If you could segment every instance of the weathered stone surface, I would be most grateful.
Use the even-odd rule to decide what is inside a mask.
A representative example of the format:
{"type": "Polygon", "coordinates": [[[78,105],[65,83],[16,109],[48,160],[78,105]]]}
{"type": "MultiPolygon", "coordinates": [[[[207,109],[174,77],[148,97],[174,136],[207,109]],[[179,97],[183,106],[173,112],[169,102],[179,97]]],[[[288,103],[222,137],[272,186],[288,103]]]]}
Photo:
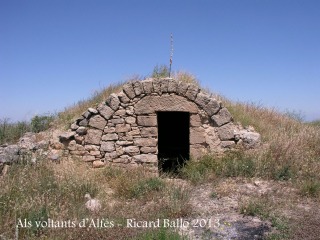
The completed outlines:
{"type": "Polygon", "coordinates": [[[100,144],[100,140],[102,135],[102,131],[97,129],[88,129],[85,139],[85,143],[91,145],[98,145],[100,144]]]}
{"type": "Polygon", "coordinates": [[[157,117],[155,116],[138,116],[137,119],[137,124],[141,126],[156,126],[157,124],[157,117]]]}
{"type": "Polygon", "coordinates": [[[206,143],[209,147],[210,151],[215,152],[220,152],[220,147],[219,147],[221,140],[219,138],[217,133],[216,132],[214,127],[210,126],[209,127],[205,129],[206,134],[205,135],[206,139],[206,143]]]}
{"type": "Polygon", "coordinates": [[[71,130],[73,130],[74,131],[78,129],[80,127],[76,124],[78,123],[75,123],[71,124],[71,128],[70,126],[71,130]]]}
{"type": "Polygon", "coordinates": [[[85,135],[87,132],[87,128],[82,126],[80,127],[76,130],[76,131],[77,134],[81,135],[85,135]]]}
{"type": "Polygon", "coordinates": [[[235,142],[233,141],[221,141],[221,147],[224,148],[231,148],[235,146],[235,142]]]}
{"type": "Polygon", "coordinates": [[[161,94],[161,83],[159,79],[154,79],[153,82],[153,89],[155,93],[161,94]]]}
{"type": "Polygon", "coordinates": [[[128,132],[132,129],[131,128],[129,124],[117,124],[116,127],[115,131],[118,133],[124,132],[128,132]]]}
{"type": "Polygon", "coordinates": [[[154,138],[138,138],[134,139],[134,145],[138,146],[147,147],[145,146],[152,147],[157,146],[157,140],[154,138]]]}
{"type": "Polygon", "coordinates": [[[130,98],[128,98],[126,94],[122,91],[118,94],[118,96],[120,100],[120,102],[125,103],[129,103],[130,102],[130,98]]]}
{"type": "Polygon", "coordinates": [[[140,153],[157,153],[157,147],[141,147],[140,151],[142,152],[140,153]]]}
{"type": "Polygon", "coordinates": [[[261,136],[260,134],[256,132],[252,132],[245,130],[241,130],[240,133],[240,138],[243,142],[241,143],[247,148],[254,148],[260,145],[261,143],[261,136]]]}
{"type": "Polygon", "coordinates": [[[98,151],[100,147],[96,145],[85,145],[85,150],[88,151],[98,151]]]}
{"type": "Polygon", "coordinates": [[[84,126],[84,127],[88,126],[88,120],[86,119],[84,119],[79,122],[79,126],[84,126]]]}
{"type": "Polygon", "coordinates": [[[134,117],[126,117],[125,120],[125,122],[129,124],[133,124],[136,123],[136,118],[134,117]]]}
{"type": "Polygon", "coordinates": [[[104,118],[99,115],[94,115],[96,116],[91,117],[89,121],[89,126],[102,130],[104,129],[107,123],[107,122],[104,118]]]}
{"type": "Polygon", "coordinates": [[[94,168],[101,168],[105,166],[107,164],[105,162],[100,160],[95,160],[97,161],[93,161],[92,166],[94,168]]]}
{"type": "Polygon", "coordinates": [[[226,108],[221,108],[219,112],[211,117],[211,118],[218,127],[222,126],[223,125],[232,121],[232,117],[230,113],[226,108]]]}
{"type": "Polygon", "coordinates": [[[102,136],[102,141],[109,141],[118,140],[118,134],[114,133],[108,133],[110,134],[106,134],[102,136]]]}
{"type": "Polygon", "coordinates": [[[77,134],[75,136],[75,140],[77,143],[78,144],[83,144],[84,138],[84,136],[81,136],[77,134]]]}
{"type": "Polygon", "coordinates": [[[124,123],[124,119],[122,118],[118,118],[116,119],[111,119],[107,122],[109,123],[116,124],[120,124],[124,123]]]}
{"type": "Polygon", "coordinates": [[[114,116],[118,116],[122,117],[126,115],[126,110],[124,109],[121,109],[117,110],[114,114],[114,116]]]}
{"type": "Polygon", "coordinates": [[[116,144],[120,146],[124,146],[133,144],[134,142],[133,141],[129,141],[125,140],[126,141],[116,141],[116,144]]]}
{"type": "Polygon", "coordinates": [[[226,140],[230,140],[234,139],[235,136],[234,131],[234,125],[230,123],[227,124],[222,126],[217,129],[220,140],[224,141],[226,140]]]}
{"type": "Polygon", "coordinates": [[[190,155],[194,158],[198,158],[208,153],[208,150],[203,146],[199,144],[194,144],[196,145],[190,145],[190,155]]]}
{"type": "Polygon", "coordinates": [[[123,155],[118,158],[113,159],[112,162],[115,163],[129,163],[131,159],[131,157],[127,155],[123,155]]]}
{"type": "Polygon", "coordinates": [[[152,80],[145,80],[141,82],[143,87],[144,92],[147,94],[151,94],[153,91],[153,87],[152,80]]]}
{"type": "Polygon", "coordinates": [[[83,161],[87,162],[91,162],[95,161],[95,157],[90,155],[86,155],[82,157],[83,161]]]}
{"type": "Polygon", "coordinates": [[[132,83],[128,83],[124,85],[123,88],[124,93],[131,99],[132,99],[136,96],[135,93],[132,83]]]}
{"type": "Polygon", "coordinates": [[[102,104],[98,106],[97,110],[99,111],[100,115],[104,117],[104,118],[108,120],[113,115],[114,111],[115,110],[113,110],[108,106],[104,104],[102,104]]]}
{"type": "Polygon", "coordinates": [[[139,155],[133,156],[133,161],[139,163],[157,163],[158,159],[157,160],[157,155],[151,154],[143,154],[139,155]]]}
{"type": "Polygon", "coordinates": [[[200,89],[196,86],[192,84],[190,85],[189,85],[188,89],[185,95],[186,97],[192,101],[194,101],[195,100],[198,93],[200,89]]]}
{"type": "Polygon", "coordinates": [[[146,128],[141,128],[141,136],[144,137],[155,137],[159,134],[158,133],[157,127],[144,127],[146,128]]]}
{"type": "Polygon", "coordinates": [[[88,111],[93,114],[97,114],[99,112],[94,108],[88,108],[88,111]]]}
{"type": "Polygon", "coordinates": [[[168,91],[168,86],[169,84],[168,79],[161,79],[161,83],[160,81],[161,87],[160,86],[161,90],[161,93],[167,93],[168,91]]]}
{"type": "Polygon", "coordinates": [[[129,115],[134,115],[135,111],[134,112],[134,107],[132,106],[128,106],[126,109],[126,114],[129,115]]]}
{"type": "Polygon", "coordinates": [[[205,143],[205,130],[202,128],[190,128],[190,144],[200,144],[205,143]]]}
{"type": "Polygon", "coordinates": [[[93,114],[91,112],[87,110],[87,111],[82,114],[83,117],[87,119],[91,117],[90,116],[93,114]]]}
{"type": "Polygon", "coordinates": [[[152,96],[147,96],[145,97],[135,104],[135,113],[138,114],[150,114],[154,113],[158,111],[180,111],[194,113],[198,113],[198,108],[196,104],[187,100],[187,99],[181,96],[173,95],[174,96],[169,95],[155,96],[150,95],[152,96]]]}
{"type": "Polygon", "coordinates": [[[168,92],[171,93],[175,93],[177,91],[178,83],[178,82],[173,79],[169,79],[168,82],[168,92]]]}
{"type": "Polygon", "coordinates": [[[67,141],[74,138],[75,134],[75,132],[66,132],[64,133],[59,136],[59,140],[62,142],[67,141]]]}
{"type": "Polygon", "coordinates": [[[138,96],[142,94],[143,92],[143,87],[140,81],[135,81],[134,83],[133,81],[133,85],[132,83],[134,89],[135,95],[138,96]]]}
{"type": "Polygon", "coordinates": [[[127,154],[132,155],[130,156],[136,155],[140,153],[139,147],[135,146],[127,146],[129,147],[124,147],[124,152],[127,154]]]}
{"type": "Polygon", "coordinates": [[[112,151],[114,152],[107,152],[105,155],[105,160],[107,161],[118,157],[118,155],[116,151],[112,151]]]}
{"type": "Polygon", "coordinates": [[[118,109],[120,102],[119,98],[118,98],[117,94],[112,93],[108,98],[106,101],[106,102],[111,109],[115,111],[118,109]]]}
{"type": "Polygon", "coordinates": [[[202,92],[201,92],[199,93],[198,93],[196,98],[195,101],[199,106],[200,108],[204,109],[209,102],[210,102],[211,98],[209,97],[210,96],[202,92]]]}
{"type": "Polygon", "coordinates": [[[217,100],[213,99],[211,99],[209,103],[203,108],[210,117],[214,114],[218,112],[220,108],[220,104],[217,100]]]}
{"type": "Polygon", "coordinates": [[[193,127],[197,127],[201,126],[201,120],[199,115],[197,114],[192,114],[190,117],[190,126],[193,127]]]}
{"type": "Polygon", "coordinates": [[[75,151],[70,151],[71,156],[72,155],[79,156],[83,156],[89,154],[87,151],[81,150],[83,151],[77,150],[73,150],[75,151]]]}
{"type": "Polygon", "coordinates": [[[111,152],[115,150],[115,146],[114,142],[107,141],[109,142],[102,141],[101,144],[100,151],[111,152]]]}
{"type": "Polygon", "coordinates": [[[189,86],[189,84],[180,81],[178,84],[176,93],[180,95],[185,96],[186,93],[189,86]]]}

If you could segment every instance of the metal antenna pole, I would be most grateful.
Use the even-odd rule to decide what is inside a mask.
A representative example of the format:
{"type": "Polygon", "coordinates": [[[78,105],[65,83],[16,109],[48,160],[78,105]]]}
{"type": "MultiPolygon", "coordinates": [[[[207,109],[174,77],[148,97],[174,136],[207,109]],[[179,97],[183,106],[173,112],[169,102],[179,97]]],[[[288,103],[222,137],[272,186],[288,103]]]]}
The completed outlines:
{"type": "Polygon", "coordinates": [[[171,75],[172,62],[173,54],[173,36],[171,32],[170,44],[171,42],[171,47],[170,58],[169,73],[169,79],[171,75]]]}

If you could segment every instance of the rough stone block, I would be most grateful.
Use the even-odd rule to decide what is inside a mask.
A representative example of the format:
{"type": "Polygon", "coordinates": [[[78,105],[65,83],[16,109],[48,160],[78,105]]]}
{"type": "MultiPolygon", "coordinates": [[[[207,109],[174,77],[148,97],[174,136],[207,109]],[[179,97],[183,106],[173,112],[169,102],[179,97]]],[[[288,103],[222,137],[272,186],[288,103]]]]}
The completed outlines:
{"type": "Polygon", "coordinates": [[[136,118],[134,117],[130,117],[132,116],[128,117],[125,118],[125,122],[129,124],[133,124],[136,123],[136,118]]]}
{"type": "Polygon", "coordinates": [[[124,119],[122,118],[118,118],[116,119],[111,119],[107,122],[109,123],[116,124],[120,124],[124,123],[124,119]]]}
{"type": "Polygon", "coordinates": [[[84,126],[84,127],[88,126],[88,120],[86,119],[84,119],[79,122],[79,126],[84,126]]]}
{"type": "Polygon", "coordinates": [[[104,118],[99,115],[96,115],[91,118],[90,118],[89,122],[89,126],[102,130],[104,129],[107,123],[107,122],[104,118]]]}
{"type": "Polygon", "coordinates": [[[153,91],[153,87],[152,80],[145,80],[141,82],[145,93],[147,94],[151,94],[153,91]]]}
{"type": "Polygon", "coordinates": [[[153,89],[155,93],[161,94],[161,81],[158,79],[154,79],[153,82],[153,89]]]}
{"type": "Polygon", "coordinates": [[[155,116],[138,116],[137,119],[137,124],[141,126],[157,126],[157,117],[155,116]]]}
{"type": "Polygon", "coordinates": [[[215,114],[220,110],[220,104],[217,100],[213,99],[211,99],[209,103],[203,108],[210,117],[215,114]]]}
{"type": "Polygon", "coordinates": [[[102,141],[101,144],[100,151],[111,152],[115,150],[115,146],[114,142],[108,142],[102,141]]]}
{"type": "Polygon", "coordinates": [[[197,114],[192,114],[190,117],[190,126],[193,127],[197,127],[201,126],[201,120],[199,115],[197,114]]]}
{"type": "Polygon", "coordinates": [[[98,145],[100,144],[100,140],[102,135],[102,131],[97,129],[88,129],[85,139],[85,143],[87,144],[98,145]]]}
{"type": "Polygon", "coordinates": [[[128,124],[117,124],[115,130],[117,133],[125,132],[129,132],[131,129],[130,125],[128,124]]]}
{"type": "Polygon", "coordinates": [[[124,93],[131,99],[132,99],[136,96],[135,93],[132,83],[128,83],[124,85],[123,88],[124,93]]]}
{"type": "Polygon", "coordinates": [[[110,108],[114,110],[115,112],[118,108],[120,103],[120,101],[118,97],[117,94],[113,93],[107,98],[106,102],[110,108]]]}
{"type": "Polygon", "coordinates": [[[153,147],[157,146],[157,140],[154,138],[138,138],[134,139],[134,145],[144,147],[153,147]]]}
{"type": "Polygon", "coordinates": [[[226,108],[221,108],[219,112],[211,117],[211,118],[218,127],[219,125],[219,127],[223,125],[232,121],[232,117],[230,113],[226,108]]]}
{"type": "Polygon", "coordinates": [[[154,137],[158,135],[158,132],[157,127],[144,127],[146,128],[141,128],[141,136],[144,137],[154,137]]]}
{"type": "Polygon", "coordinates": [[[206,105],[210,102],[211,99],[208,94],[202,93],[204,92],[199,92],[201,93],[198,93],[196,98],[195,101],[200,107],[200,108],[204,109],[206,105]]]}
{"type": "Polygon", "coordinates": [[[173,79],[169,79],[168,82],[168,92],[171,93],[175,93],[177,91],[178,83],[177,81],[173,79]]]}
{"type": "Polygon", "coordinates": [[[163,79],[159,80],[161,81],[161,88],[160,86],[161,90],[161,93],[167,93],[168,91],[169,80],[167,79],[163,79]]]}
{"type": "Polygon", "coordinates": [[[72,131],[73,130],[74,131],[78,129],[79,127],[76,122],[70,125],[72,126],[70,127],[72,131]]]}
{"type": "Polygon", "coordinates": [[[106,119],[108,120],[113,115],[114,111],[115,110],[113,110],[108,106],[104,104],[102,104],[97,107],[99,108],[97,108],[101,116],[102,116],[106,119]]]}
{"type": "Polygon", "coordinates": [[[82,157],[83,161],[87,162],[91,162],[95,161],[95,157],[90,155],[86,155],[82,157]]]}
{"type": "Polygon", "coordinates": [[[118,95],[120,102],[125,103],[125,104],[130,102],[130,98],[128,98],[126,94],[122,91],[118,94],[118,95]]]}
{"type": "Polygon", "coordinates": [[[98,113],[97,109],[93,108],[88,108],[88,111],[93,114],[97,114],[98,113]]]}
{"type": "Polygon", "coordinates": [[[142,114],[149,114],[154,113],[158,111],[181,111],[193,113],[198,113],[198,109],[199,109],[195,103],[189,101],[185,98],[181,96],[173,95],[167,95],[157,96],[151,95],[145,97],[135,104],[135,113],[139,115],[142,114]]]}
{"type": "Polygon", "coordinates": [[[118,116],[122,117],[126,115],[126,110],[124,109],[121,109],[117,110],[114,114],[114,116],[118,116]]]}
{"type": "Polygon", "coordinates": [[[105,166],[107,164],[103,161],[99,160],[95,160],[94,162],[93,160],[92,167],[95,168],[101,168],[105,166]]]}
{"type": "Polygon", "coordinates": [[[80,127],[76,130],[76,131],[77,134],[81,135],[85,135],[87,132],[87,128],[82,126],[80,127]]]}
{"type": "Polygon", "coordinates": [[[124,149],[123,149],[125,153],[131,155],[131,156],[140,154],[140,152],[139,147],[135,146],[127,146],[129,147],[124,147],[124,149]]]}
{"type": "Polygon", "coordinates": [[[118,135],[115,133],[109,133],[102,136],[102,141],[109,141],[118,140],[118,135]]]}
{"type": "Polygon", "coordinates": [[[157,155],[151,154],[143,154],[139,155],[133,156],[133,161],[137,163],[157,163],[158,159],[157,160],[157,155]]]}
{"type": "Polygon", "coordinates": [[[221,141],[221,147],[224,148],[231,148],[235,146],[235,142],[233,141],[221,141]]]}
{"type": "Polygon", "coordinates": [[[116,144],[120,146],[132,145],[134,142],[133,141],[129,141],[125,140],[126,141],[116,141],[116,144]]]}
{"type": "Polygon", "coordinates": [[[135,95],[138,96],[142,94],[143,92],[143,87],[140,81],[135,81],[134,83],[133,81],[133,85],[132,83],[134,89],[135,95]]]}
{"type": "Polygon", "coordinates": [[[185,96],[186,93],[189,86],[190,85],[184,82],[180,81],[178,84],[176,93],[180,95],[185,96]]]}
{"type": "Polygon", "coordinates": [[[218,135],[221,141],[230,140],[234,139],[235,135],[234,130],[234,125],[230,123],[227,124],[222,126],[217,129],[218,133],[218,135]]]}
{"type": "Polygon", "coordinates": [[[140,151],[142,152],[140,153],[157,153],[157,147],[141,147],[140,151]]]}
{"type": "Polygon", "coordinates": [[[198,127],[194,127],[190,129],[190,144],[200,144],[205,143],[205,130],[202,128],[198,127]]]}
{"type": "Polygon", "coordinates": [[[189,100],[193,101],[195,100],[198,93],[200,89],[196,86],[192,84],[190,85],[189,85],[188,89],[185,95],[189,100]]]}

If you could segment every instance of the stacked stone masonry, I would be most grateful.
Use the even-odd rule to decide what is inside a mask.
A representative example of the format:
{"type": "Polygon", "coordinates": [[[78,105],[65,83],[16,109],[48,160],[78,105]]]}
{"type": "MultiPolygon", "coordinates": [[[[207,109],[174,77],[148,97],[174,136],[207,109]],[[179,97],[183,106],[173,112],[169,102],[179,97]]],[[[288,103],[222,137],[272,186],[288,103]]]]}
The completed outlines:
{"type": "Polygon", "coordinates": [[[192,157],[196,158],[209,152],[220,152],[233,147],[237,144],[242,144],[249,148],[254,147],[260,142],[260,135],[250,129],[243,129],[234,123],[231,114],[222,104],[210,95],[198,88],[198,86],[168,78],[163,79],[151,79],[126,83],[120,93],[110,95],[106,101],[102,103],[96,108],[90,108],[71,125],[71,130],[60,137],[60,141],[64,143],[70,154],[81,158],[87,162],[92,162],[94,167],[99,167],[108,164],[127,167],[143,165],[157,171],[157,138],[158,134],[157,121],[157,112],[161,111],[188,112],[190,116],[190,153],[192,157]]]}

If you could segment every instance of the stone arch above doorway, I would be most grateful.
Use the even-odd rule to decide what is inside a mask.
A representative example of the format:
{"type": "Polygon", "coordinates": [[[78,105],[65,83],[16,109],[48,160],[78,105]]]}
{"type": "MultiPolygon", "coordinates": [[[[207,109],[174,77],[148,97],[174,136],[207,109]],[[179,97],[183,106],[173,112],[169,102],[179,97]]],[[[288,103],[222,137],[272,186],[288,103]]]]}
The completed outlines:
{"type": "Polygon", "coordinates": [[[71,126],[70,132],[61,138],[70,154],[81,157],[84,161],[91,162],[96,167],[108,164],[126,167],[133,167],[142,165],[158,171],[158,127],[157,112],[184,112],[189,114],[189,143],[190,155],[195,158],[210,152],[222,152],[235,146],[240,143],[248,147],[252,147],[258,144],[260,140],[260,135],[253,131],[243,129],[234,123],[231,115],[227,108],[223,107],[222,103],[195,85],[168,78],[163,79],[150,79],[126,83],[118,94],[112,93],[106,101],[102,103],[96,108],[90,108],[85,112],[71,126]]]}

